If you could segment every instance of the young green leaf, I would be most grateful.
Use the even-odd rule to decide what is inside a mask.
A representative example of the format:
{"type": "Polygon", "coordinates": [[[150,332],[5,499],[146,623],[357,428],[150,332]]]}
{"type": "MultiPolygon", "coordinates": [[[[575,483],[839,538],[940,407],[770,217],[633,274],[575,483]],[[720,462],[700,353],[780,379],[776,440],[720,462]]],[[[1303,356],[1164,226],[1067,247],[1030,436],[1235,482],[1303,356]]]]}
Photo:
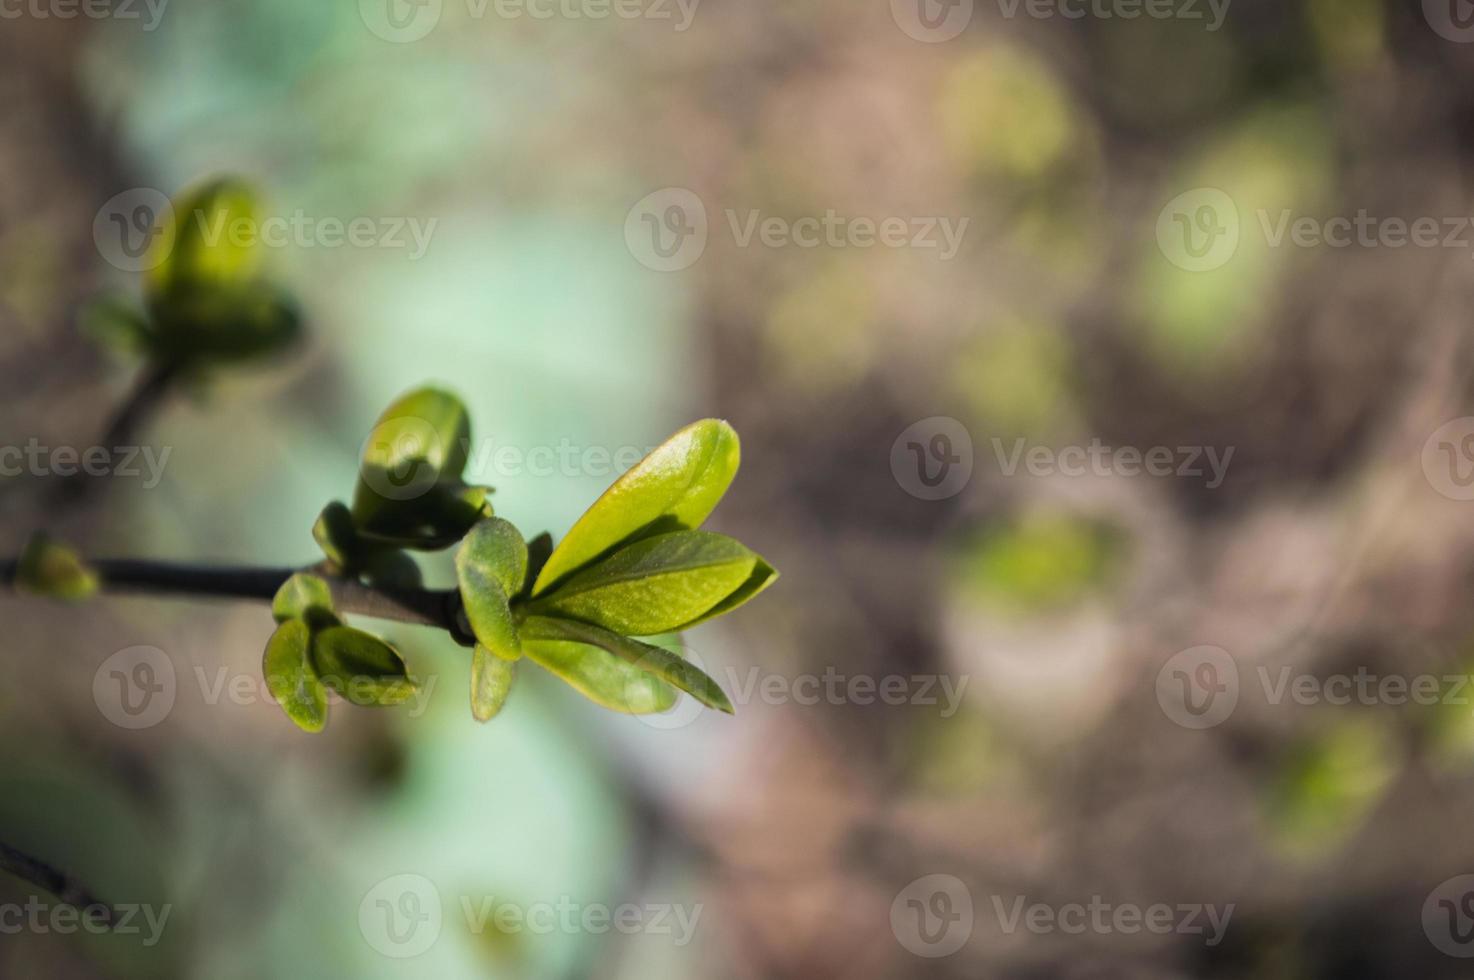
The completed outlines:
{"type": "Polygon", "coordinates": [[[555,550],[538,576],[531,594],[539,596],[562,579],[621,543],[663,531],[695,528],[710,514],[734,478],[740,462],[739,439],[724,420],[706,419],[684,427],[618,479],[575,524],[555,550]]]}
{"type": "Polygon", "coordinates": [[[315,672],[310,654],[311,632],[306,623],[299,619],[292,619],[280,624],[269,639],[263,658],[263,673],[269,691],[292,721],[305,731],[320,732],[326,723],[327,690],[315,672]]]}
{"type": "Polygon", "coordinates": [[[473,715],[477,721],[486,722],[499,713],[508,696],[515,675],[515,663],[493,653],[478,643],[474,648],[473,655],[471,689],[471,705],[473,715]]]}
{"type": "Polygon", "coordinates": [[[528,542],[528,563],[524,581],[518,591],[519,597],[524,597],[530,594],[534,584],[543,567],[552,553],[553,545],[552,537],[549,532],[543,531],[528,542]]]}
{"type": "Polygon", "coordinates": [[[279,624],[294,619],[311,620],[316,623],[337,623],[330,589],[326,581],[318,576],[306,573],[293,574],[279,589],[272,601],[272,615],[279,624]]]}
{"type": "Polygon", "coordinates": [[[79,601],[92,595],[98,588],[99,578],[95,570],[84,561],[75,550],[52,540],[48,535],[39,532],[32,535],[19,558],[15,574],[15,586],[31,593],[52,598],[79,601]]]}
{"type": "Polygon", "coordinates": [[[763,559],[759,558],[747,580],[727,597],[696,618],[673,628],[671,632],[679,632],[728,613],[749,601],[778,579],[779,573],[763,559]]]}
{"type": "Polygon", "coordinates": [[[536,646],[545,640],[595,646],[691,695],[703,704],[730,714],[735,713],[731,702],[715,681],[693,664],[664,649],[614,633],[600,627],[577,621],[535,615],[526,617],[521,626],[525,652],[529,657],[541,663],[534,654],[536,646]]]}
{"type": "Polygon", "coordinates": [[[650,635],[673,630],[699,618],[729,597],[747,582],[761,559],[734,539],[706,531],[678,531],[642,539],[577,573],[548,594],[528,604],[531,612],[584,620],[625,635],[650,635]]]}
{"type": "Polygon", "coordinates": [[[258,281],[236,284],[185,284],[151,302],[149,309],[157,328],[158,346],[162,354],[182,360],[244,361],[280,351],[297,339],[301,331],[301,315],[290,297],[271,283],[258,281]]]}
{"type": "Polygon", "coordinates": [[[403,589],[417,589],[423,587],[423,577],[419,566],[411,555],[404,551],[388,549],[374,549],[363,563],[362,572],[365,579],[373,586],[403,589]]]}
{"type": "Polygon", "coordinates": [[[312,527],[312,535],[326,557],[343,569],[354,569],[361,559],[361,548],[351,514],[346,506],[340,501],[333,501],[326,505],[312,527]]]}
{"type": "Polygon", "coordinates": [[[135,357],[151,353],[157,341],[152,323],[129,298],[117,295],[104,295],[87,303],[79,313],[79,326],[85,335],[111,353],[135,357]]]}
{"type": "Polygon", "coordinates": [[[218,288],[235,286],[253,280],[259,271],[262,249],[259,240],[261,207],[253,188],[234,178],[218,178],[188,190],[172,202],[172,212],[157,224],[153,258],[161,259],[148,272],[144,283],[150,301],[200,287],[218,288]]]}
{"type": "Polygon", "coordinates": [[[312,657],[317,673],[324,685],[358,705],[391,705],[401,703],[415,694],[418,686],[409,678],[407,668],[401,656],[390,644],[367,632],[346,626],[338,625],[314,631],[311,640],[312,657]]]}
{"type": "Polygon", "coordinates": [[[408,391],[388,406],[377,421],[363,447],[359,479],[352,505],[353,516],[361,527],[414,524],[392,514],[398,504],[414,501],[445,481],[457,481],[466,465],[471,428],[464,404],[452,394],[431,386],[408,391]]]}
{"type": "Polygon", "coordinates": [[[676,690],[653,674],[620,659],[598,646],[559,639],[524,638],[522,648],[527,658],[555,675],[595,703],[607,709],[629,714],[650,714],[664,712],[674,706],[677,698],[676,690]]]}
{"type": "Polygon", "coordinates": [[[455,563],[458,571],[472,565],[499,584],[507,598],[516,595],[523,585],[528,562],[528,548],[519,531],[509,522],[501,518],[491,517],[478,522],[464,538],[456,554],[455,563]]]}
{"type": "Polygon", "coordinates": [[[476,564],[458,562],[457,573],[460,594],[467,619],[478,642],[503,659],[514,660],[521,656],[518,630],[510,608],[509,598],[497,579],[476,564]]]}

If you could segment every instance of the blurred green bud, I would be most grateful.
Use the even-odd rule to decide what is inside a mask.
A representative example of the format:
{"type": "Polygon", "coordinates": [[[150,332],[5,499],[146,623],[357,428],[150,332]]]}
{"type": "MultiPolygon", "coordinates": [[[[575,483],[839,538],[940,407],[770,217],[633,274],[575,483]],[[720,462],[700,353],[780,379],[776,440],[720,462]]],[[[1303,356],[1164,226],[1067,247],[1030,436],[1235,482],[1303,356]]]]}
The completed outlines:
{"type": "Polygon", "coordinates": [[[145,281],[145,302],[157,336],[157,354],[179,360],[243,360],[275,352],[292,342],[300,333],[300,316],[292,299],[262,276],[264,245],[260,242],[261,208],[254,190],[236,178],[219,178],[184,192],[161,219],[145,281]]]}
{"type": "Polygon", "coordinates": [[[202,288],[229,289],[257,279],[261,265],[261,246],[258,239],[261,222],[261,209],[257,194],[248,184],[234,177],[217,178],[187,190],[172,202],[172,210],[164,215],[154,241],[146,282],[146,293],[150,302],[202,288]]]}
{"type": "Polygon", "coordinates": [[[88,566],[73,549],[55,542],[43,533],[38,532],[32,536],[19,558],[15,580],[17,587],[38,595],[78,602],[92,595],[99,587],[99,578],[95,570],[88,566]]]}

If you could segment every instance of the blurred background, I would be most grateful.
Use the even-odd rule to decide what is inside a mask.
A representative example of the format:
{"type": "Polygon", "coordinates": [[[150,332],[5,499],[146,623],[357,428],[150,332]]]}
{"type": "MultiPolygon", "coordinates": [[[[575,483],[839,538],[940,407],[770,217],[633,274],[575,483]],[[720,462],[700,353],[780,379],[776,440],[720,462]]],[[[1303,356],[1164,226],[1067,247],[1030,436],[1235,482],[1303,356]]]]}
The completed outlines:
{"type": "MultiPolygon", "coordinates": [[[[562,534],[618,472],[611,460],[705,415],[728,418],[743,437],[744,468],[709,526],[741,538],[783,572],[781,582],[739,613],[684,638],[738,706],[735,718],[681,706],[649,719],[608,714],[545,674],[523,669],[506,712],[484,727],[469,718],[466,652],[432,630],[389,626],[429,693],[393,710],[337,709],[323,735],[304,736],[263,696],[259,663],[272,622],[263,604],[100,597],[82,607],[0,596],[0,838],[143,910],[127,932],[68,929],[34,885],[0,874],[0,977],[1448,977],[1469,976],[1474,932],[1474,612],[1474,357],[1466,322],[1474,285],[1474,25],[1459,0],[958,1],[374,0],[211,2],[26,0],[0,8],[0,445],[89,448],[138,380],[140,365],[95,346],[77,327],[79,307],[102,291],[140,289],[107,229],[118,206],[228,172],[257,183],[272,213],[304,227],[268,258],[305,310],[305,341],[289,354],[171,391],[133,437],[160,472],[108,476],[74,507],[31,470],[0,477],[0,552],[13,555],[38,526],[94,555],[287,564],[313,562],[312,522],[325,502],[351,493],[359,448],[379,410],[400,391],[433,380],[463,395],[474,419],[471,477],[497,486],[496,509],[526,532],[562,534]],[[166,704],[141,715],[119,713],[109,657],[153,647],[166,704]]],[[[428,580],[451,583],[447,557],[429,557],[428,580]]]]}

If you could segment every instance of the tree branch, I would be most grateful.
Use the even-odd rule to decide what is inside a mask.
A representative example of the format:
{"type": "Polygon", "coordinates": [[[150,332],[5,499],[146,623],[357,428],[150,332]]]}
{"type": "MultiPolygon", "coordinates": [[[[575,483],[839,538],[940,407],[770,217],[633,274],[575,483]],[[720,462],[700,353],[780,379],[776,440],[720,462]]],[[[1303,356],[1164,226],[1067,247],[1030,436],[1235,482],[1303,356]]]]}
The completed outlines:
{"type": "Polygon", "coordinates": [[[82,911],[89,909],[101,909],[105,924],[111,925],[114,917],[112,908],[97,898],[85,885],[53,866],[0,841],[0,868],[54,895],[57,899],[82,911]]]}
{"type": "MultiPolygon", "coordinates": [[[[146,365],[127,397],[111,416],[96,444],[108,452],[108,471],[112,469],[114,451],[129,445],[160,407],[179,374],[179,366],[172,362],[159,362],[146,365]]],[[[78,469],[68,477],[62,479],[56,491],[49,496],[45,509],[52,515],[79,504],[102,485],[103,481],[78,469]]]]}
{"type": "MultiPolygon", "coordinates": [[[[222,566],[129,559],[88,560],[88,566],[98,573],[101,590],[121,593],[248,600],[270,602],[280,587],[294,574],[304,572],[320,576],[328,585],[338,612],[445,629],[462,646],[473,646],[475,641],[462,612],[458,590],[403,589],[379,585],[367,585],[331,572],[321,564],[307,567],[267,568],[252,566],[222,566]]],[[[0,581],[13,586],[18,565],[17,560],[0,561],[0,581]]]]}

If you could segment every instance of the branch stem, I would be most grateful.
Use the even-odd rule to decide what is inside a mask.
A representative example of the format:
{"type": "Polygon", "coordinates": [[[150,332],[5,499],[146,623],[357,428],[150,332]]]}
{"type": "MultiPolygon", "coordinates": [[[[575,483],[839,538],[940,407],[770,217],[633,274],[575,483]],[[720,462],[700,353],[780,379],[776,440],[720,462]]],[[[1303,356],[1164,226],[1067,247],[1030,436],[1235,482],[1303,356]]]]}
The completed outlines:
{"type": "MultiPolygon", "coordinates": [[[[327,582],[338,612],[445,629],[459,643],[470,647],[475,641],[464,621],[457,590],[406,589],[367,584],[335,574],[323,566],[273,568],[252,566],[224,566],[131,559],[102,559],[87,563],[98,573],[102,592],[265,601],[269,603],[286,580],[300,571],[318,575],[327,582]]],[[[0,561],[0,582],[14,583],[17,560],[0,561]]]]}
{"type": "Polygon", "coordinates": [[[0,869],[49,892],[62,902],[83,911],[90,909],[100,910],[105,922],[111,926],[114,917],[112,908],[98,899],[86,886],[61,870],[0,840],[0,869]]]}

